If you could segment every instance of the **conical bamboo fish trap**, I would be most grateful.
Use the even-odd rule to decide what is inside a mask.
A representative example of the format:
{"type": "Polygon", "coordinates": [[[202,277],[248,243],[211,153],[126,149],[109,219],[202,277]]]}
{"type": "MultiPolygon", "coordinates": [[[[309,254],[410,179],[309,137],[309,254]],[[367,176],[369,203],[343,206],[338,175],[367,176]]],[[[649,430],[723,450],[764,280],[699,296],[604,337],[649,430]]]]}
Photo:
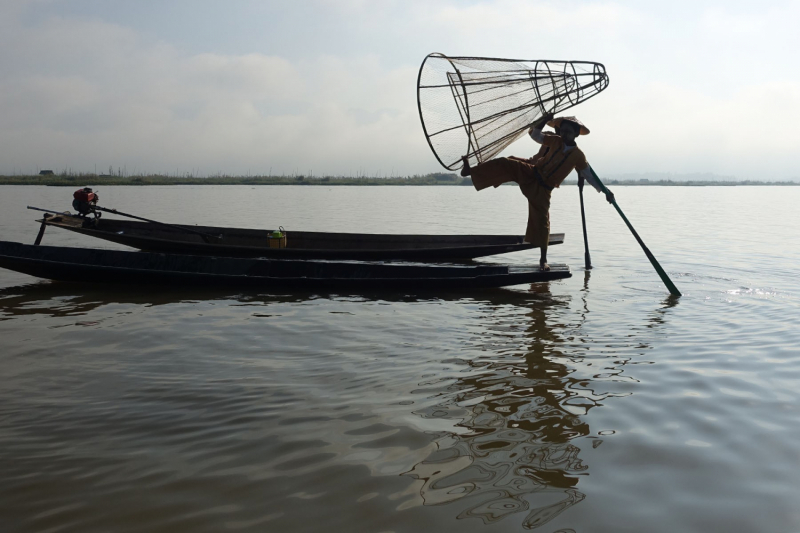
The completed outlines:
{"type": "Polygon", "coordinates": [[[421,66],[418,78],[418,105],[421,122],[430,147],[441,164],[449,170],[456,170],[462,167],[461,157],[467,155],[472,165],[491,159],[526,132],[532,123],[547,113],[558,113],[590,98],[606,88],[609,82],[604,66],[599,63],[579,61],[519,60],[467,57],[449,57],[435,52],[427,56],[421,66]]]}

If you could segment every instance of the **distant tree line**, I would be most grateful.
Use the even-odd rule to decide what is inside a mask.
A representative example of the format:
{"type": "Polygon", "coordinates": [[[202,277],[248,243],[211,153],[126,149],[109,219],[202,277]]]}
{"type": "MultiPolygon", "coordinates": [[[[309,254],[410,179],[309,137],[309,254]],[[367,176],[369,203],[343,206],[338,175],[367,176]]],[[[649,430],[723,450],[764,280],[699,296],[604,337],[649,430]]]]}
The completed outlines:
{"type": "Polygon", "coordinates": [[[433,173],[425,175],[415,175],[406,177],[330,176],[310,176],[302,175],[280,176],[248,176],[218,175],[206,177],[200,177],[187,174],[179,176],[157,174],[129,176],[87,173],[53,173],[49,171],[38,175],[0,176],[0,185],[37,185],[60,186],[82,186],[86,184],[95,186],[124,185],[363,185],[472,185],[471,179],[461,177],[453,173],[433,173]]]}
{"type": "MultiPolygon", "coordinates": [[[[331,176],[323,176],[319,177],[302,175],[280,176],[251,176],[217,175],[206,177],[199,177],[188,174],[179,176],[157,174],[128,176],[120,174],[116,175],[72,172],[52,173],[47,172],[36,175],[0,175],[0,185],[38,185],[76,187],[88,185],[92,186],[135,185],[285,185],[372,186],[399,185],[417,186],[422,185],[472,185],[471,178],[463,178],[454,173],[435,173],[405,177],[331,176]]],[[[641,180],[612,179],[603,180],[606,185],[631,186],[724,186],[747,185],[800,185],[800,182],[791,181],[719,180],[641,180]]],[[[566,180],[565,185],[576,185],[576,180],[566,180]]]]}

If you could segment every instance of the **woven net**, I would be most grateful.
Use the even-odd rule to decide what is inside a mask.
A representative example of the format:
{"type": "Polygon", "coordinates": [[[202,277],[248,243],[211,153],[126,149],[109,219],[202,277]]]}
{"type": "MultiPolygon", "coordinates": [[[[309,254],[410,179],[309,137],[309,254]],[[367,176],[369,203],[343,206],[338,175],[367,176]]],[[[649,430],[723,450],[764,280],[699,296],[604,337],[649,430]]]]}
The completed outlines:
{"type": "Polygon", "coordinates": [[[575,61],[527,61],[489,58],[449,57],[436,53],[426,57],[421,66],[418,79],[418,106],[423,128],[430,146],[440,163],[450,171],[462,168],[461,156],[468,155],[471,165],[490,160],[517,139],[526,133],[532,123],[547,113],[557,113],[576,105],[605,89],[609,82],[604,66],[598,63],[575,61]]]}

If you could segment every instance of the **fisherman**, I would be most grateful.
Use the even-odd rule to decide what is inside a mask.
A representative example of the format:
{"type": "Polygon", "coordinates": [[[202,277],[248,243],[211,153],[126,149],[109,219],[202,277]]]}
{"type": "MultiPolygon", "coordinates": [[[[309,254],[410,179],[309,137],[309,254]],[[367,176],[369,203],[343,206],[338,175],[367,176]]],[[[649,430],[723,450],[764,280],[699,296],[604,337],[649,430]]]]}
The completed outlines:
{"type": "MultiPolygon", "coordinates": [[[[554,119],[552,114],[547,114],[532,124],[529,134],[534,141],[542,145],[539,154],[530,160],[513,157],[494,159],[478,165],[474,168],[470,166],[468,156],[463,156],[462,176],[472,176],[473,185],[479,191],[490,186],[496,187],[506,182],[513,181],[518,183],[529,204],[529,219],[524,240],[541,248],[540,269],[547,272],[550,268],[546,261],[550,227],[549,216],[550,198],[552,190],[558,187],[573,170],[578,170],[580,180],[585,180],[599,192],[603,189],[594,178],[584,154],[575,142],[576,136],[589,134],[590,130],[575,117],[560,117],[554,119]],[[545,124],[555,128],[559,134],[552,134],[541,132],[545,124]]],[[[610,203],[615,199],[610,191],[606,194],[606,198],[610,203]]]]}

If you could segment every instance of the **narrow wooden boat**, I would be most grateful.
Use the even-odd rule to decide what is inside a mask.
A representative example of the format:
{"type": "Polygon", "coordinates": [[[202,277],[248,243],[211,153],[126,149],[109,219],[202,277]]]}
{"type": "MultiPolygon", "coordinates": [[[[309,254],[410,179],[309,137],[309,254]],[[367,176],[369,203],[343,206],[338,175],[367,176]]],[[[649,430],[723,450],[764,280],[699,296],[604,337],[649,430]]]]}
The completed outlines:
{"type": "Polygon", "coordinates": [[[0,240],[0,267],[46,279],[75,282],[99,282],[121,284],[163,284],[204,287],[211,286],[244,286],[276,291],[288,289],[415,289],[436,290],[504,286],[566,278],[572,276],[567,265],[551,265],[551,271],[542,272],[536,267],[516,267],[487,265],[449,265],[313,260],[282,260],[204,256],[29,245],[0,240]]]}
{"type": "MultiPolygon", "coordinates": [[[[293,259],[363,260],[456,261],[530,249],[535,246],[524,242],[522,236],[506,235],[414,235],[370,234],[287,231],[286,248],[270,248],[270,230],[182,225],[166,225],[104,218],[92,219],[57,215],[46,219],[45,224],[147,251],[232,257],[256,257],[293,259]]],[[[549,246],[563,243],[565,234],[550,234],[549,246]]]]}

